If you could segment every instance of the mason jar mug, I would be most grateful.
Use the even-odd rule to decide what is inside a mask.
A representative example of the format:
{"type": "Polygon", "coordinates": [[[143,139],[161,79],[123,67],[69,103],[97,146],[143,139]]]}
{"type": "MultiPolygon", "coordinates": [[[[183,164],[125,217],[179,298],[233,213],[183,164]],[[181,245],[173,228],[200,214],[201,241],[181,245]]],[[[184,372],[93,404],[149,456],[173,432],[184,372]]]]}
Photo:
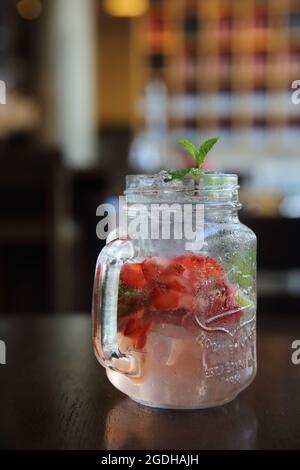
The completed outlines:
{"type": "Polygon", "coordinates": [[[126,206],[126,233],[114,232],[109,238],[97,261],[95,275],[93,301],[93,338],[96,357],[105,368],[109,379],[115,387],[141,404],[165,408],[204,408],[224,404],[232,400],[254,379],[256,372],[256,238],[253,232],[239,221],[238,183],[236,175],[206,172],[195,181],[193,177],[178,181],[169,181],[165,174],[128,176],[125,194],[126,206]]]}

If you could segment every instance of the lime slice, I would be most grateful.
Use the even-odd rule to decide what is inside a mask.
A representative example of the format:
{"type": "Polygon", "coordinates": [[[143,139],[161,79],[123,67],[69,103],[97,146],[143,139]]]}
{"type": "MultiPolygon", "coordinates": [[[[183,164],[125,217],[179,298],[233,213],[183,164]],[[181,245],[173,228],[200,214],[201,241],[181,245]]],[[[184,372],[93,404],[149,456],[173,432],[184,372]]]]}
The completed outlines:
{"type": "Polygon", "coordinates": [[[242,294],[237,294],[235,297],[235,302],[244,309],[249,308],[253,308],[255,304],[246,297],[241,295],[242,294]]]}

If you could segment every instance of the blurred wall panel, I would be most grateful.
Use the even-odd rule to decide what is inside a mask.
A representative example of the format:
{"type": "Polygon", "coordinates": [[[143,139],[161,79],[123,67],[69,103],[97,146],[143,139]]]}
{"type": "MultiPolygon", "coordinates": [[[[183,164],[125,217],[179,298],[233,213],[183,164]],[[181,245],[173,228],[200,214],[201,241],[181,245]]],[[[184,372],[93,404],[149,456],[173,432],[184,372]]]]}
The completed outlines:
{"type": "Polygon", "coordinates": [[[104,13],[99,2],[98,28],[97,48],[98,47],[97,61],[99,70],[98,77],[98,118],[101,125],[106,127],[115,126],[122,126],[129,124],[132,112],[131,89],[131,69],[130,67],[131,59],[130,55],[135,51],[130,50],[130,20],[125,18],[113,18],[104,13]]]}
{"type": "Polygon", "coordinates": [[[45,30],[45,50],[48,85],[52,96],[52,121],[50,125],[53,137],[61,146],[66,163],[70,166],[76,168],[85,168],[92,165],[96,161],[97,151],[96,125],[95,121],[96,111],[96,78],[95,62],[96,52],[95,45],[96,41],[94,20],[95,16],[95,0],[52,0],[48,4],[47,24],[45,30]]]}

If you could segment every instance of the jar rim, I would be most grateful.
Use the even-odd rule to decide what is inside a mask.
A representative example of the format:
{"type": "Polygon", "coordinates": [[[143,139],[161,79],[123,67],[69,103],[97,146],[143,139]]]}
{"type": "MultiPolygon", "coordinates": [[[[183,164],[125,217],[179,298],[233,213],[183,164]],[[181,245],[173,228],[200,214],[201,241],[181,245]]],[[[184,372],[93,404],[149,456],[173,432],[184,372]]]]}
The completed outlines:
{"type": "Polygon", "coordinates": [[[215,191],[238,190],[238,177],[236,174],[220,172],[216,171],[206,171],[195,178],[195,176],[191,175],[186,176],[183,180],[168,180],[170,174],[166,171],[155,174],[145,174],[127,175],[126,180],[126,187],[125,194],[156,192],[192,192],[215,191]]]}

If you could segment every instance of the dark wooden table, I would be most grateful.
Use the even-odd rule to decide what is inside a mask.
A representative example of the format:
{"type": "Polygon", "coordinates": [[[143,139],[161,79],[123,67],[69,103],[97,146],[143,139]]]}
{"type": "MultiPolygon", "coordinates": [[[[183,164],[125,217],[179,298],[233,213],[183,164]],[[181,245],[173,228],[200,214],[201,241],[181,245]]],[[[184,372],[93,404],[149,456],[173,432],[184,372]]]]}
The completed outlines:
{"type": "Polygon", "coordinates": [[[112,387],[107,380],[104,372],[94,357],[91,345],[91,326],[89,317],[82,315],[46,316],[5,316],[0,319],[0,338],[7,343],[7,365],[0,367],[0,449],[177,449],[291,449],[300,448],[300,367],[291,363],[291,344],[294,339],[300,339],[300,318],[289,316],[285,311],[280,317],[261,314],[258,331],[258,351],[259,371],[255,382],[233,402],[223,407],[196,411],[164,411],[145,408],[132,402],[112,387]]]}

